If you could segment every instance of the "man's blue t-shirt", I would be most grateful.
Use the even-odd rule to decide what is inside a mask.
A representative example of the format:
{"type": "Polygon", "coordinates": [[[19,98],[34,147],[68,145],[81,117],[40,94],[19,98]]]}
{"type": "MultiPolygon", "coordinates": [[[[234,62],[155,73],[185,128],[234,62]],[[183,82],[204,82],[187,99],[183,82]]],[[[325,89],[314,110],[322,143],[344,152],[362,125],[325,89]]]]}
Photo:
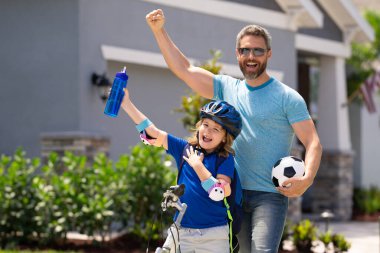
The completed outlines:
{"type": "MultiPolygon", "coordinates": [[[[197,229],[226,225],[227,223],[227,211],[223,201],[214,201],[210,199],[207,192],[202,188],[200,179],[192,167],[184,160],[181,173],[178,179],[178,184],[185,184],[185,193],[180,199],[182,203],[186,203],[188,206],[181,223],[181,226],[189,228],[199,228],[197,229]]],[[[215,178],[217,174],[223,174],[233,179],[234,165],[234,159],[232,155],[225,159],[218,169],[215,167],[217,155],[215,152],[210,154],[205,154],[203,163],[215,178]]],[[[184,149],[188,142],[187,141],[168,134],[168,154],[173,156],[177,164],[177,169],[181,163],[184,149]]],[[[175,218],[178,217],[176,213],[175,218]]]]}
{"type": "Polygon", "coordinates": [[[241,132],[234,142],[233,147],[236,153],[235,158],[236,168],[240,176],[243,189],[270,192],[277,192],[271,180],[271,173],[274,163],[279,159],[290,154],[292,142],[294,134],[291,124],[310,119],[310,116],[305,101],[298,92],[277,80],[272,78],[265,83],[257,87],[252,87],[247,84],[245,80],[241,80],[225,75],[216,75],[213,80],[214,84],[214,99],[226,101],[235,107],[241,114],[243,123],[243,127],[241,132]]]}

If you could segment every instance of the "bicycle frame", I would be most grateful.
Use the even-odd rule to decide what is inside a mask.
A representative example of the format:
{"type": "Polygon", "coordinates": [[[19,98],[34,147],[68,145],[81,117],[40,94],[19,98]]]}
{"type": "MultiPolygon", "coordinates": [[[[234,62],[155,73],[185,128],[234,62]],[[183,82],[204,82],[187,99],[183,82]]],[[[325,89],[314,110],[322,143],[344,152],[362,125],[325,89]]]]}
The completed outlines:
{"type": "MultiPolygon", "coordinates": [[[[187,204],[185,203],[181,203],[179,197],[183,195],[185,187],[183,184],[175,186],[171,186],[163,195],[164,199],[161,203],[161,207],[164,212],[170,207],[172,208],[176,208],[179,212],[178,216],[173,224],[170,228],[171,230],[174,225],[176,228],[180,227],[180,224],[184,214],[185,214],[187,208],[187,204]]],[[[176,246],[175,252],[179,252],[179,238],[177,238],[172,232],[173,239],[175,243],[169,247],[162,247],[164,248],[158,247],[155,252],[156,253],[170,253],[171,249],[175,244],[176,246]]]]}

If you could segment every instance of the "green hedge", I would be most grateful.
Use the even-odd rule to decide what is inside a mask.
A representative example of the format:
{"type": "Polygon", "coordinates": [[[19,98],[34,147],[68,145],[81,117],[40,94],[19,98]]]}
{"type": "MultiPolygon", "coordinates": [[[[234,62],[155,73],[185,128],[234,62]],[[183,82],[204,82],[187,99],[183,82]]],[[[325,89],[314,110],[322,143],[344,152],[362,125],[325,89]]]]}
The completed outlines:
{"type": "MultiPolygon", "coordinates": [[[[0,161],[0,212],[0,238],[1,248],[7,248],[23,244],[34,243],[40,245],[52,243],[58,240],[65,240],[68,232],[74,231],[89,235],[97,234],[104,237],[110,234],[111,230],[122,229],[146,239],[149,230],[154,238],[158,237],[158,228],[154,226],[152,231],[153,217],[160,212],[160,203],[163,193],[167,187],[175,183],[175,174],[172,168],[163,165],[170,159],[163,150],[140,144],[131,149],[131,154],[122,156],[115,163],[102,154],[98,154],[94,159],[93,163],[89,164],[84,156],[77,156],[67,152],[62,158],[55,153],[51,154],[43,166],[39,158],[29,159],[21,148],[16,151],[13,157],[2,155],[0,161]]],[[[170,217],[164,216],[168,222],[170,217]]]]}
{"type": "Polygon", "coordinates": [[[354,210],[362,214],[366,214],[371,215],[380,212],[380,189],[376,186],[371,186],[368,188],[356,188],[355,187],[353,196],[354,206],[354,210]]]}

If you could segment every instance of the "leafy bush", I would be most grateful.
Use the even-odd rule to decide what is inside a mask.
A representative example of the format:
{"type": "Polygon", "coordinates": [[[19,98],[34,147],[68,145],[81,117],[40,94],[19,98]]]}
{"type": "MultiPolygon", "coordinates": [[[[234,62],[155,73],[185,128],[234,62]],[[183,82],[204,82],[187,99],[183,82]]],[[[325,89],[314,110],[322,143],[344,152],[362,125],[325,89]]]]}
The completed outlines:
{"type": "MultiPolygon", "coordinates": [[[[349,242],[347,242],[344,236],[340,234],[334,234],[329,230],[321,234],[318,229],[310,220],[306,219],[301,221],[293,226],[288,230],[285,229],[283,237],[283,241],[287,238],[291,238],[296,249],[296,252],[305,253],[309,253],[313,252],[313,242],[317,240],[317,233],[318,235],[318,239],[324,244],[325,250],[324,252],[330,252],[330,251],[338,253],[346,252],[351,246],[349,242]]],[[[289,222],[286,226],[290,226],[289,222]]]]}
{"type": "Polygon", "coordinates": [[[318,237],[320,241],[324,244],[325,248],[325,252],[327,252],[327,250],[329,247],[329,246],[332,242],[332,232],[329,230],[324,233],[321,233],[318,237]]]}
{"type": "MultiPolygon", "coordinates": [[[[125,171],[125,179],[129,187],[128,192],[125,192],[127,201],[124,211],[132,222],[129,228],[131,232],[146,240],[152,232],[153,239],[157,239],[159,235],[157,226],[153,226],[155,222],[154,218],[160,211],[160,205],[163,193],[170,185],[174,185],[176,180],[175,174],[170,167],[165,166],[165,163],[169,161],[169,156],[165,155],[164,150],[154,147],[141,144],[132,148],[131,152],[131,156],[122,156],[116,166],[120,170],[125,171]]],[[[164,218],[167,223],[171,218],[168,214],[164,218]]]]}
{"type": "MultiPolygon", "coordinates": [[[[169,159],[163,150],[140,144],[132,148],[132,154],[121,156],[118,162],[114,163],[103,154],[97,154],[91,165],[84,156],[76,156],[68,152],[61,158],[55,153],[50,154],[45,165],[41,166],[39,158],[27,159],[22,149],[18,149],[13,157],[1,156],[0,163],[0,224],[0,238],[1,248],[12,248],[20,244],[28,244],[33,243],[38,245],[53,243],[59,239],[66,239],[68,232],[73,231],[79,232],[90,236],[99,235],[104,239],[112,230],[129,228],[130,232],[134,233],[146,240],[147,230],[154,222],[152,218],[155,214],[160,212],[160,202],[162,194],[166,188],[175,182],[175,173],[163,163],[169,159]]],[[[158,238],[158,230],[155,226],[153,238],[158,238]]]]}
{"type": "Polygon", "coordinates": [[[364,189],[366,188],[360,189],[358,188],[354,189],[354,196],[353,194],[354,202],[354,208],[361,213],[368,214],[373,214],[380,211],[380,191],[376,186],[372,186],[368,189],[364,189]]]}
{"type": "Polygon", "coordinates": [[[308,219],[301,221],[293,226],[293,239],[292,237],[295,246],[299,251],[305,253],[312,252],[312,243],[315,239],[316,241],[317,227],[309,220],[308,219]]]}
{"type": "Polygon", "coordinates": [[[351,246],[352,245],[348,242],[346,240],[344,236],[340,234],[335,234],[334,236],[333,234],[332,240],[334,247],[334,251],[337,253],[347,252],[351,246]]]}
{"type": "Polygon", "coordinates": [[[3,248],[8,244],[17,244],[27,241],[32,235],[41,233],[44,228],[38,222],[35,217],[38,217],[38,213],[35,207],[39,204],[41,200],[38,195],[36,187],[36,181],[39,181],[39,177],[35,175],[36,171],[40,164],[40,159],[29,159],[25,158],[25,152],[20,148],[15,153],[13,157],[1,155],[0,166],[0,241],[3,248]]]}

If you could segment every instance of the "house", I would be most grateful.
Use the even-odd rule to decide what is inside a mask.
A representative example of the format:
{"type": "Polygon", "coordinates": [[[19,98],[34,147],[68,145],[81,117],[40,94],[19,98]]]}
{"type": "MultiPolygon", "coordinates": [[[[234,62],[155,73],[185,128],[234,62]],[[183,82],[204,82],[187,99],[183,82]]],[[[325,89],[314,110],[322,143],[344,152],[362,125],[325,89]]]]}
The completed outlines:
{"type": "Polygon", "coordinates": [[[40,137],[63,136],[67,138],[101,140],[110,137],[110,158],[116,158],[139,141],[134,125],[124,114],[115,119],[104,116],[104,101],[100,100],[99,88],[92,85],[91,75],[105,73],[110,80],[125,65],[129,76],[128,86],[133,100],[159,127],[180,136],[189,135],[178,121],[182,115],[173,113],[173,109],[180,107],[180,97],[186,94],[187,87],[168,70],[145,20],[145,14],[158,7],[164,9],[167,20],[166,28],[175,42],[194,62],[201,63],[210,58],[209,49],[220,49],[223,53],[222,72],[241,78],[234,53],[236,35],[244,25],[254,23],[267,27],[273,38],[273,56],[268,65],[271,74],[297,90],[303,95],[316,122],[324,153],[318,177],[312,189],[312,211],[317,213],[330,208],[338,219],[348,219],[351,215],[354,153],[351,139],[348,107],[342,106],[346,101],[345,61],[350,55],[350,42],[370,42],[375,34],[350,0],[224,0],[183,0],[179,1],[161,0],[74,0],[58,1],[40,0],[34,1],[6,0],[0,2],[0,57],[1,90],[0,95],[0,154],[12,154],[18,146],[23,146],[29,156],[39,156],[43,150],[40,137]]]}

